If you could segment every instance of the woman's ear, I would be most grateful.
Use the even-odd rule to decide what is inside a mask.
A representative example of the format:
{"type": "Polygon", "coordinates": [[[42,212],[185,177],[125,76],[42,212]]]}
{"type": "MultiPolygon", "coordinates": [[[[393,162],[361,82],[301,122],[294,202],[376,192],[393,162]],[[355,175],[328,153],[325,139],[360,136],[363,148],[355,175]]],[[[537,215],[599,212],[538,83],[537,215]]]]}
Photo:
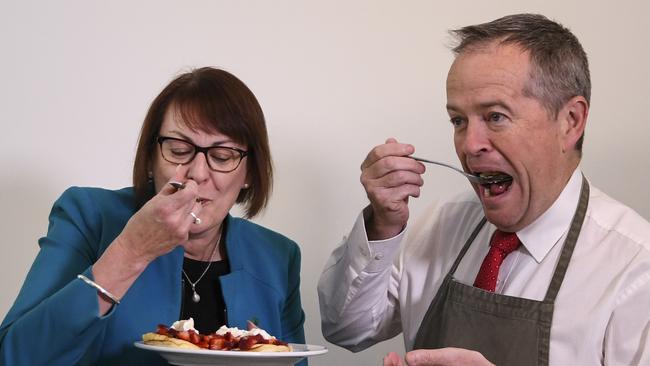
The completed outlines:
{"type": "Polygon", "coordinates": [[[576,150],[576,145],[583,135],[586,125],[588,115],[589,107],[588,103],[584,97],[580,96],[575,96],[568,101],[560,113],[559,119],[562,126],[561,130],[563,142],[563,152],[576,150]]]}

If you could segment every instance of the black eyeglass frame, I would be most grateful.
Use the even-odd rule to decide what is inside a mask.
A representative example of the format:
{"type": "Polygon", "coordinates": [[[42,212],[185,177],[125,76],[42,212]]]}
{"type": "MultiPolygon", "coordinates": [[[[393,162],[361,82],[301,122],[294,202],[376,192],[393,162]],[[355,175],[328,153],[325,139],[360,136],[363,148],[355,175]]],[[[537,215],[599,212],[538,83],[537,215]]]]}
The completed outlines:
{"type": "Polygon", "coordinates": [[[249,152],[241,149],[232,147],[224,146],[214,146],[204,147],[198,146],[191,142],[183,139],[171,137],[163,136],[158,136],[156,140],[160,148],[161,155],[163,159],[173,164],[188,164],[192,162],[195,158],[198,153],[203,153],[206,159],[207,164],[210,169],[214,171],[224,173],[228,173],[236,170],[239,166],[244,158],[249,155],[249,152]],[[182,142],[191,146],[194,148],[194,153],[188,161],[184,163],[180,163],[171,161],[166,158],[163,152],[163,142],[170,140],[182,142]],[[239,158],[234,168],[230,170],[222,170],[213,168],[210,162],[210,159],[207,153],[209,150],[214,148],[225,149],[237,152],[239,154],[239,158]]]}

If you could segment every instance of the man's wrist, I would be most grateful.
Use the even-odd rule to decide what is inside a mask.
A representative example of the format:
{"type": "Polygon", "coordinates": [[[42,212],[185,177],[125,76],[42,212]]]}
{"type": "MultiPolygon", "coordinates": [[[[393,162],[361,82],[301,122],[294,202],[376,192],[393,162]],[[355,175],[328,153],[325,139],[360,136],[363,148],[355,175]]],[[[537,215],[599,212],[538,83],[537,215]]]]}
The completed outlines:
{"type": "Polygon", "coordinates": [[[404,230],[405,226],[404,224],[399,224],[391,223],[378,217],[374,213],[372,206],[368,206],[363,210],[364,225],[368,241],[374,241],[390,239],[400,234],[404,230]]]}

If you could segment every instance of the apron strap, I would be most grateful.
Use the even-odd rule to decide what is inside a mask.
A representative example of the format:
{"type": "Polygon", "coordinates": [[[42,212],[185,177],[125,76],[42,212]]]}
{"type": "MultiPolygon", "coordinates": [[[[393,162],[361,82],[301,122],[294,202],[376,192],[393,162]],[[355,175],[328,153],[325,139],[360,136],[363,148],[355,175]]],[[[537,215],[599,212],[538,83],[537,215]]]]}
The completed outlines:
{"type": "Polygon", "coordinates": [[[456,270],[465,254],[476,237],[483,227],[487,220],[485,215],[477,225],[465,243],[448,273],[446,277],[451,277],[456,270]]]}
{"type": "Polygon", "coordinates": [[[420,324],[414,342],[414,349],[425,348],[427,339],[425,335],[428,331],[427,326],[423,326],[423,324],[428,325],[433,321],[432,319],[438,315],[435,311],[437,305],[440,300],[444,301],[447,295],[448,290],[454,274],[458,266],[466,252],[488,219],[484,216],[474,229],[462,248],[452,266],[445,276],[436,294],[430,304],[420,324]]]}
{"type": "Polygon", "coordinates": [[[583,174],[582,179],[582,184],[579,201],[568,233],[555,271],[544,299],[544,302],[553,304],[558,293],[564,278],[572,256],[586,213],[588,205],[590,188],[583,174]]]}

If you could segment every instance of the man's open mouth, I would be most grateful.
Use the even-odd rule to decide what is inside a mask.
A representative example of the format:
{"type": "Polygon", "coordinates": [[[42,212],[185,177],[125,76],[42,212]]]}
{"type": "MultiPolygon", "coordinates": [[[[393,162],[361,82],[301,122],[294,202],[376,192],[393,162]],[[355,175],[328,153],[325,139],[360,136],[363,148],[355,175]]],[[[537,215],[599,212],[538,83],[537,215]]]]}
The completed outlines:
{"type": "Polygon", "coordinates": [[[486,197],[498,196],[506,192],[512,183],[513,179],[511,176],[502,172],[481,172],[477,174],[482,181],[480,184],[483,188],[483,196],[486,197]]]}

